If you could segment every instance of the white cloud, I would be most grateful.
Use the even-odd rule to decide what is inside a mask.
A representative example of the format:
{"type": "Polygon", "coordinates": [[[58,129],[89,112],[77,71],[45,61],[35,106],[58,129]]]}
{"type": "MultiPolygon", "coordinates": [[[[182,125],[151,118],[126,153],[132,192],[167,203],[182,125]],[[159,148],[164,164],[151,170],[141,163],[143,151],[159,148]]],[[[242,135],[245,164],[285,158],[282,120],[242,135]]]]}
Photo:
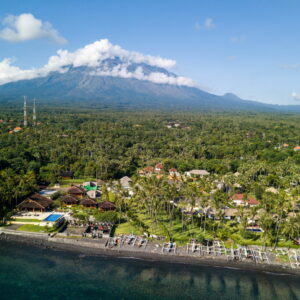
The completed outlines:
{"type": "Polygon", "coordinates": [[[170,76],[164,73],[158,72],[152,72],[148,74],[145,74],[143,68],[139,66],[136,70],[131,72],[127,70],[127,65],[120,64],[112,68],[102,69],[104,68],[98,69],[100,70],[93,71],[89,74],[96,76],[108,76],[126,78],[130,78],[149,81],[160,84],[166,84],[182,86],[191,86],[191,87],[196,85],[194,81],[188,78],[180,76],[174,77],[176,76],[170,76]]]}
{"type": "Polygon", "coordinates": [[[203,22],[205,23],[201,24],[198,22],[195,23],[195,29],[198,30],[210,30],[216,27],[214,23],[212,18],[208,18],[203,22]]]}
{"type": "Polygon", "coordinates": [[[25,13],[17,16],[11,15],[7,16],[2,22],[5,27],[0,31],[0,38],[12,42],[19,42],[43,38],[47,38],[52,40],[58,43],[67,43],[66,39],[59,35],[58,31],[48,22],[44,22],[41,20],[36,18],[31,14],[25,13]]]}
{"type": "Polygon", "coordinates": [[[168,59],[164,59],[159,56],[154,56],[146,55],[136,52],[123,49],[120,46],[111,44],[107,39],[102,39],[77,50],[74,52],[70,52],[66,50],[58,50],[57,55],[50,57],[48,63],[45,67],[51,69],[56,69],[68,65],[73,65],[74,67],[85,66],[95,67],[99,65],[104,60],[109,58],[120,57],[124,61],[128,61],[136,63],[145,63],[150,65],[169,69],[176,65],[176,61],[168,59]]]}
{"type": "Polygon", "coordinates": [[[238,36],[234,36],[230,38],[230,41],[234,43],[238,43],[243,42],[246,40],[246,36],[244,35],[240,35],[238,36]]]}
{"type": "Polygon", "coordinates": [[[175,66],[176,61],[155,56],[146,55],[136,52],[123,49],[120,46],[111,44],[107,39],[102,39],[77,50],[73,52],[65,50],[58,50],[56,55],[50,57],[46,65],[38,69],[34,68],[26,70],[23,70],[18,67],[12,65],[11,59],[5,59],[0,62],[0,84],[26,79],[30,79],[45,76],[53,71],[66,72],[70,66],[75,67],[85,66],[96,68],[89,74],[96,76],[108,76],[126,78],[133,78],[141,80],[147,80],[156,83],[189,86],[196,86],[195,82],[188,78],[180,76],[176,76],[159,72],[149,72],[145,73],[142,67],[135,68],[132,72],[127,69],[132,64],[144,63],[155,67],[159,67],[169,69],[175,66]],[[113,66],[108,66],[105,61],[107,59],[113,59],[119,57],[121,62],[113,66]]]}
{"type": "Polygon", "coordinates": [[[292,95],[291,95],[294,100],[299,101],[300,101],[300,94],[299,94],[295,92],[293,92],[292,95]]]}

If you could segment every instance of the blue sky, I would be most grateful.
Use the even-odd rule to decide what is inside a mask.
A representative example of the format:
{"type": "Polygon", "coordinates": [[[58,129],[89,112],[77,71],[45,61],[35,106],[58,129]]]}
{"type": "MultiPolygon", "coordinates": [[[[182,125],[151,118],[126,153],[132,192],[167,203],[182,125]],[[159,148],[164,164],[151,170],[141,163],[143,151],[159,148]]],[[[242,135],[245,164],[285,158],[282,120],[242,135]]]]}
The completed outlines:
{"type": "MultiPolygon", "coordinates": [[[[17,16],[24,13],[29,13],[44,22],[50,22],[59,36],[67,39],[66,43],[54,38],[39,38],[20,41],[10,41],[6,39],[0,39],[0,61],[6,58],[13,58],[12,64],[23,69],[41,67],[47,63],[49,57],[55,54],[58,49],[65,49],[72,51],[106,37],[113,45],[119,45],[125,49],[176,60],[177,64],[172,70],[178,74],[191,78],[212,93],[221,94],[232,92],[245,99],[252,99],[270,103],[287,104],[299,104],[300,96],[299,74],[300,70],[300,38],[299,34],[300,22],[299,14],[300,8],[300,1],[253,0],[235,1],[218,1],[166,0],[138,1],[134,0],[120,1],[113,0],[107,1],[60,0],[44,1],[33,0],[19,1],[10,0],[0,4],[0,18],[2,22],[9,14],[17,16]]],[[[7,26],[2,24],[0,30],[7,26]]]]}

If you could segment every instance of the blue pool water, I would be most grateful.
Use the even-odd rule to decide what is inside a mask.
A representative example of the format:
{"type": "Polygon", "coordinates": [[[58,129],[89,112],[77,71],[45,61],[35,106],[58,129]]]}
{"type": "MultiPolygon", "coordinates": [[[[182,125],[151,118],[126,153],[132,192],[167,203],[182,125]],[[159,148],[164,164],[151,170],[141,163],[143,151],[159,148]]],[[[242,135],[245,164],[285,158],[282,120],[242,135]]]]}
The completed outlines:
{"type": "Polygon", "coordinates": [[[60,214],[52,214],[50,215],[46,218],[43,220],[46,221],[54,222],[57,221],[62,215],[60,214]]]}

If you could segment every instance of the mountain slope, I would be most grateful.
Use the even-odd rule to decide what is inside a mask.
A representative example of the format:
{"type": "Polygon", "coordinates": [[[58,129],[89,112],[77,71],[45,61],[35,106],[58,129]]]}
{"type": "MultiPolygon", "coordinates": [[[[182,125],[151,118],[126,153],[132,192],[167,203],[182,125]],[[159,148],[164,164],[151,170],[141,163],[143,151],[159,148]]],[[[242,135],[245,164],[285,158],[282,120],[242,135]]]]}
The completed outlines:
{"type": "MultiPolygon", "coordinates": [[[[51,72],[47,76],[28,80],[22,80],[15,82],[5,84],[0,87],[0,101],[13,101],[20,98],[24,95],[37,98],[48,103],[59,104],[78,104],[87,106],[108,107],[145,108],[161,109],[165,108],[180,109],[191,109],[238,110],[256,110],[261,111],[287,109],[286,108],[273,105],[269,105],[253,101],[249,101],[243,100],[232,94],[226,94],[223,96],[214,95],[193,87],[155,83],[151,81],[132,78],[125,78],[99,75],[104,69],[88,67],[73,67],[69,66],[62,72],[51,72]]],[[[131,64],[126,67],[130,72],[134,72],[139,68],[143,69],[143,74],[160,73],[171,77],[176,78],[176,75],[162,68],[155,67],[144,64],[131,64]]],[[[105,62],[105,68],[111,70],[120,64],[120,59],[110,59],[105,62]]],[[[294,107],[294,110],[300,110],[299,107],[294,107]]]]}

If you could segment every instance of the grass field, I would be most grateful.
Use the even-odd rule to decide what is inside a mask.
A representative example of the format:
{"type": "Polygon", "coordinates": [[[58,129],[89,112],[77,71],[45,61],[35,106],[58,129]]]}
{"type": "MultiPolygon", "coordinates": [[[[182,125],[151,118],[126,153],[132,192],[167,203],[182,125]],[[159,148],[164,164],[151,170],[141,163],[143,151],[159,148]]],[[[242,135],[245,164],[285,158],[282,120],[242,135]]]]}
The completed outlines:
{"type": "Polygon", "coordinates": [[[126,235],[131,234],[140,235],[142,234],[141,229],[140,229],[136,227],[130,222],[129,221],[124,223],[123,223],[117,226],[115,233],[115,235],[119,235],[124,234],[126,235]]]}
{"type": "Polygon", "coordinates": [[[16,230],[21,231],[37,232],[44,233],[50,233],[56,231],[56,228],[52,227],[38,226],[40,225],[37,225],[25,224],[21,226],[16,230]]]}
{"type": "Polygon", "coordinates": [[[63,187],[68,187],[72,184],[82,184],[84,182],[91,181],[95,181],[98,179],[94,178],[88,177],[86,178],[69,179],[64,179],[60,180],[60,185],[63,189],[63,187]]]}
{"type": "Polygon", "coordinates": [[[37,219],[32,219],[18,218],[13,218],[12,221],[19,222],[41,222],[41,220],[37,219]]]}

